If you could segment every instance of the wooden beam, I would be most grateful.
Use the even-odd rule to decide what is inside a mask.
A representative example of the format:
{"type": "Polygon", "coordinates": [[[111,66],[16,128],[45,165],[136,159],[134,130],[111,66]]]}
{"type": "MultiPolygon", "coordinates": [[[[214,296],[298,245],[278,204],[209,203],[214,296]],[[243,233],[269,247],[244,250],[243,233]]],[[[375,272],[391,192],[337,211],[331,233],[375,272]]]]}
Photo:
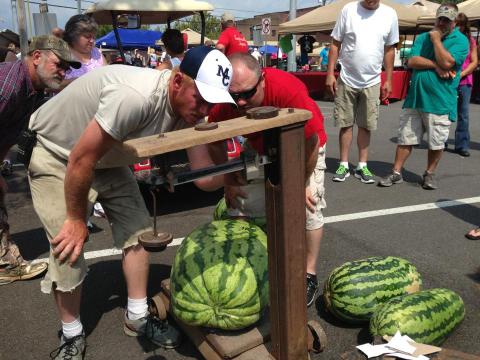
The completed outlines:
{"type": "Polygon", "coordinates": [[[137,158],[143,158],[178,150],[185,149],[198,145],[210,143],[230,138],[236,136],[249,134],[269,129],[293,124],[307,120],[311,118],[311,112],[307,110],[296,109],[290,114],[287,109],[281,109],[278,116],[268,119],[255,120],[242,117],[230,120],[219,122],[217,129],[205,131],[200,131],[190,128],[180,130],[166,133],[160,137],[157,135],[145,137],[138,139],[129,140],[123,143],[123,150],[137,158]]]}

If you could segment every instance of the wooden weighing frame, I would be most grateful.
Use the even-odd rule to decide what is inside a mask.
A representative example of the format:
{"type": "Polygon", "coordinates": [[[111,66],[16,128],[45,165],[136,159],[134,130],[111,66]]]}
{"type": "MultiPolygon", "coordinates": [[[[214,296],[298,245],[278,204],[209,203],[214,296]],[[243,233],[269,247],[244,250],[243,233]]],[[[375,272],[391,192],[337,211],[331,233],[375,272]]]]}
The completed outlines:
{"type": "Polygon", "coordinates": [[[144,158],[223,140],[237,136],[263,131],[266,153],[276,160],[265,166],[265,180],[267,223],[270,295],[270,320],[271,358],[279,360],[299,360],[308,359],[307,338],[306,280],[305,275],[306,263],[305,200],[305,143],[304,126],[306,121],[312,117],[308,110],[294,109],[281,109],[276,117],[265,119],[250,119],[245,117],[219,122],[217,128],[206,131],[199,131],[192,128],[126,141],[123,145],[124,150],[138,158],[144,158]]]}

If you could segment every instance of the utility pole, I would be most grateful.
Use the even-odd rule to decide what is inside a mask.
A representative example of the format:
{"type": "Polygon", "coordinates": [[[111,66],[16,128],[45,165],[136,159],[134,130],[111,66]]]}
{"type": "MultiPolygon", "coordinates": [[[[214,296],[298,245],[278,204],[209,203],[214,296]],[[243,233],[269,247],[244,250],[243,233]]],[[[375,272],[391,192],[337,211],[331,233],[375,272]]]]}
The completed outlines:
{"type": "Polygon", "coordinates": [[[25,17],[25,9],[24,0],[17,0],[17,7],[18,23],[20,43],[21,53],[23,59],[27,54],[28,52],[28,38],[25,17]]]}
{"type": "Polygon", "coordinates": [[[77,0],[77,8],[78,14],[81,14],[82,13],[81,6],[81,0],[77,0]]]}
{"type": "Polygon", "coordinates": [[[17,32],[17,28],[19,28],[16,26],[17,22],[17,15],[16,0],[11,0],[12,19],[12,31],[17,32]]]}
{"type": "MultiPolygon", "coordinates": [[[[296,36],[294,35],[293,34],[292,43],[293,50],[288,53],[287,66],[287,70],[295,72],[297,70],[296,61],[296,36]]],[[[295,0],[290,0],[290,7],[289,20],[292,20],[296,18],[297,1],[295,0]]]]}

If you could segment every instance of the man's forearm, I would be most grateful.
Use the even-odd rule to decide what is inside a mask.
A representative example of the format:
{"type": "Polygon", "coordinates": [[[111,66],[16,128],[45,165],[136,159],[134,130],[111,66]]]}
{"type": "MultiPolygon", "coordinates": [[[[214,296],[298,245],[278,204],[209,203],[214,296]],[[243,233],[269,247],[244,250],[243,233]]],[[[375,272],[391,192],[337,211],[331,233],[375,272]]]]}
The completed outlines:
{"type": "Polygon", "coordinates": [[[441,40],[436,39],[432,41],[434,49],[435,57],[435,61],[441,68],[445,70],[449,70],[455,65],[455,61],[454,59],[449,52],[445,49],[441,40]]]}
{"type": "Polygon", "coordinates": [[[313,134],[310,138],[306,140],[305,146],[306,150],[306,169],[305,167],[306,175],[306,180],[310,177],[314,170],[315,169],[318,157],[319,145],[319,139],[317,134],[313,134]]]}
{"type": "Polygon", "coordinates": [[[226,141],[221,141],[217,142],[208,144],[208,152],[210,156],[215,164],[220,164],[225,163],[228,159],[227,148],[226,141]]]}
{"type": "Polygon", "coordinates": [[[385,48],[384,61],[386,80],[391,82],[392,80],[394,64],[395,54],[395,50],[393,46],[386,46],[385,48]]]}
{"type": "Polygon", "coordinates": [[[328,56],[327,75],[334,75],[335,67],[335,65],[338,59],[339,51],[341,44],[340,42],[333,40],[330,49],[328,56]]]}
{"type": "Polygon", "coordinates": [[[434,69],[438,66],[437,65],[433,60],[428,59],[421,56],[414,56],[410,58],[409,58],[407,63],[408,67],[414,69],[418,70],[427,69],[434,69]]]}
{"type": "Polygon", "coordinates": [[[77,161],[70,159],[67,168],[64,185],[65,193],[65,198],[67,210],[67,219],[85,220],[87,212],[88,194],[93,180],[94,164],[90,164],[80,159],[77,161]]]}

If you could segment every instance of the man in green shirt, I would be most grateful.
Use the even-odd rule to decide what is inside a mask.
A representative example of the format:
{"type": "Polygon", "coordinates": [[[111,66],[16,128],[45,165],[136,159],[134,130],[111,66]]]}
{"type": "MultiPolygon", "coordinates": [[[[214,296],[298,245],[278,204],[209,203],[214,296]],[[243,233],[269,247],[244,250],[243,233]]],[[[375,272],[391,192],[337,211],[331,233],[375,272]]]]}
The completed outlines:
{"type": "Polygon", "coordinates": [[[431,31],[420,34],[413,45],[408,63],[409,67],[413,69],[411,82],[400,119],[400,124],[395,159],[391,174],[380,180],[379,185],[386,187],[403,182],[401,170],[405,162],[411,153],[413,145],[417,145],[421,142],[423,135],[427,133],[428,149],[427,169],[423,175],[422,188],[431,190],[436,189],[437,185],[434,173],[443,152],[444,145],[448,138],[450,123],[456,121],[457,115],[457,89],[460,79],[461,67],[468,53],[469,44],[468,40],[455,26],[455,22],[458,11],[457,5],[448,3],[442,5],[437,9],[435,26],[431,31]]]}

